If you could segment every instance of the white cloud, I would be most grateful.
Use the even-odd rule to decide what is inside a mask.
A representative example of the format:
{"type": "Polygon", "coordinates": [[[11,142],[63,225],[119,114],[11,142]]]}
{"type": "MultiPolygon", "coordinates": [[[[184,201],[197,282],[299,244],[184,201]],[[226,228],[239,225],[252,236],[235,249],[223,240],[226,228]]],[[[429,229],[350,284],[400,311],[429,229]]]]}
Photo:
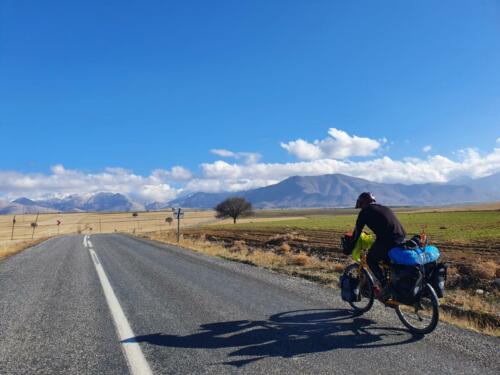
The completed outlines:
{"type": "Polygon", "coordinates": [[[322,155],[321,149],[317,146],[301,139],[297,139],[296,141],[291,141],[287,143],[281,143],[281,147],[285,149],[291,154],[295,156],[301,160],[313,160],[320,159],[322,155]]]}
{"type": "Polygon", "coordinates": [[[477,150],[471,149],[460,150],[459,160],[453,160],[441,155],[433,155],[425,159],[415,158],[406,158],[402,160],[395,160],[387,156],[376,158],[371,160],[358,162],[346,160],[323,159],[290,163],[259,163],[251,165],[247,165],[217,161],[213,163],[205,163],[201,165],[204,178],[191,181],[186,188],[192,190],[220,191],[227,190],[232,191],[239,186],[249,186],[254,187],[265,186],[295,175],[305,176],[338,173],[380,182],[396,182],[410,184],[414,183],[445,182],[460,176],[481,177],[500,171],[500,148],[495,148],[492,152],[484,155],[479,154],[477,150]]]}
{"type": "MultiPolygon", "coordinates": [[[[330,138],[312,143],[300,139],[281,145],[290,153],[298,157],[301,161],[286,163],[266,163],[260,161],[261,155],[257,153],[245,152],[237,152],[221,149],[210,150],[213,154],[234,160],[218,160],[200,165],[201,174],[196,175],[182,166],[175,166],[170,169],[156,169],[146,176],[136,174],[132,171],[122,168],[107,168],[97,173],[90,173],[78,170],[67,169],[61,164],[54,165],[48,174],[0,171],[0,197],[9,199],[25,196],[36,198],[51,196],[62,197],[71,194],[88,194],[104,191],[123,193],[142,202],[161,201],[171,200],[183,192],[206,191],[204,192],[239,191],[270,185],[294,175],[306,176],[339,173],[381,182],[417,183],[444,182],[463,176],[475,178],[489,175],[500,171],[500,146],[487,153],[471,148],[460,150],[452,158],[439,155],[429,155],[425,158],[404,158],[398,161],[387,156],[378,156],[367,160],[355,161],[347,159],[347,155],[358,156],[372,152],[388,141],[384,139],[377,141],[372,139],[353,136],[336,129],[329,129],[330,138]]],[[[433,150],[429,144],[422,150],[429,153],[433,150]]]]}
{"type": "Polygon", "coordinates": [[[423,147],[422,150],[425,153],[427,153],[431,151],[432,149],[432,145],[427,145],[423,147]]]}
{"type": "Polygon", "coordinates": [[[359,137],[355,135],[351,136],[346,132],[335,128],[330,128],[328,132],[329,136],[322,140],[315,140],[313,143],[300,139],[286,143],[281,143],[281,147],[285,149],[291,154],[302,160],[335,159],[346,159],[355,156],[367,156],[372,155],[372,153],[388,140],[384,138],[379,141],[364,137],[359,137]]]}
{"type": "Polygon", "coordinates": [[[247,164],[252,164],[256,163],[261,159],[262,155],[258,153],[252,152],[234,152],[229,150],[223,149],[212,149],[209,151],[213,154],[226,158],[233,158],[238,160],[242,160],[247,164]]]}
{"type": "Polygon", "coordinates": [[[500,138],[499,136],[496,140],[496,142],[499,146],[500,144],[500,138]]]}
{"type": "Polygon", "coordinates": [[[82,171],[65,169],[63,165],[52,166],[50,174],[25,174],[17,172],[0,171],[0,194],[10,199],[22,196],[27,196],[31,198],[52,197],[62,197],[72,194],[86,194],[106,191],[126,194],[135,199],[145,202],[149,202],[153,200],[164,201],[172,199],[179,193],[180,189],[172,187],[169,181],[172,175],[184,174],[187,170],[174,168],[170,171],[155,170],[151,175],[144,177],[121,168],[107,168],[101,173],[87,173],[82,171]]]}
{"type": "Polygon", "coordinates": [[[234,157],[237,155],[233,152],[225,149],[212,149],[209,151],[213,154],[223,157],[234,157]]]}
{"type": "Polygon", "coordinates": [[[161,180],[165,180],[177,182],[182,182],[187,181],[193,178],[193,175],[191,171],[181,166],[174,166],[169,170],[157,169],[152,172],[152,177],[154,177],[161,180]]]}

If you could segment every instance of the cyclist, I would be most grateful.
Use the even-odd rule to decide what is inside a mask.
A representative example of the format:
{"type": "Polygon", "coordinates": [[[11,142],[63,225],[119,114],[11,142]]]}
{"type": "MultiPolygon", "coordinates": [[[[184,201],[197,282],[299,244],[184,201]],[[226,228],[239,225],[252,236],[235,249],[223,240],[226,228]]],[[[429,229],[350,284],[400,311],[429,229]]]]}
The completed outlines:
{"type": "Polygon", "coordinates": [[[376,240],[370,249],[367,255],[367,262],[370,269],[379,282],[379,286],[375,287],[375,293],[377,298],[383,301],[387,299],[390,295],[389,289],[381,267],[379,265],[380,261],[389,262],[388,254],[389,250],[404,242],[406,234],[402,225],[392,210],[388,207],[376,203],[375,197],[369,192],[364,192],[357,197],[356,208],[361,210],[357,219],[353,237],[355,243],[361,234],[365,225],[373,231],[376,236],[376,240]]]}

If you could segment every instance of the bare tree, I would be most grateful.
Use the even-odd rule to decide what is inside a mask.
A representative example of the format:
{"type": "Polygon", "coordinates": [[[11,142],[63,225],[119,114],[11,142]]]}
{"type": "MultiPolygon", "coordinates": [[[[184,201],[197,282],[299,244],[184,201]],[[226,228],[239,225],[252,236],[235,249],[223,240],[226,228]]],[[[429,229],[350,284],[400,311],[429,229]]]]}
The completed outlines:
{"type": "Polygon", "coordinates": [[[170,227],[171,223],[172,225],[173,219],[172,217],[168,217],[164,220],[169,224],[170,227]]]}
{"type": "Polygon", "coordinates": [[[231,197],[226,199],[215,207],[216,215],[217,218],[225,218],[229,217],[233,218],[233,222],[236,223],[237,218],[241,216],[248,216],[253,215],[252,204],[241,197],[231,197]]]}

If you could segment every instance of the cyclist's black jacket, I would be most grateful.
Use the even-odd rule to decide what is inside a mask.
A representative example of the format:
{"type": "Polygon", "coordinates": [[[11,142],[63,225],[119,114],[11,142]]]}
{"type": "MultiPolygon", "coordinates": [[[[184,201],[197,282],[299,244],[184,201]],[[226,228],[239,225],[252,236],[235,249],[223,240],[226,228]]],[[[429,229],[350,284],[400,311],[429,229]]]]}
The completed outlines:
{"type": "Polygon", "coordinates": [[[376,237],[376,242],[391,245],[399,244],[404,241],[406,234],[404,229],[392,210],[385,206],[373,203],[362,209],[357,218],[355,233],[355,239],[358,238],[365,225],[375,233],[376,237]]]}

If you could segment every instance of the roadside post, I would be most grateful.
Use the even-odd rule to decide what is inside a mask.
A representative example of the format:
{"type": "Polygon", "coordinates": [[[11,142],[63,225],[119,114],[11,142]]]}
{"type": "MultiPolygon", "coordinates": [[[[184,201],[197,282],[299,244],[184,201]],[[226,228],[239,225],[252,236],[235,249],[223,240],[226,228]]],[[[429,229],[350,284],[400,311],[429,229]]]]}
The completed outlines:
{"type": "Polygon", "coordinates": [[[16,217],[14,214],[14,217],[12,221],[12,225],[11,240],[13,240],[14,236],[14,229],[16,222],[16,217]]]}
{"type": "Polygon", "coordinates": [[[57,228],[57,232],[59,235],[59,231],[61,223],[62,223],[61,220],[56,220],[57,228]]]}
{"type": "Polygon", "coordinates": [[[37,223],[39,215],[39,212],[38,212],[34,223],[33,221],[31,224],[32,229],[33,227],[32,236],[32,240],[33,240],[35,232],[35,230],[38,225],[37,223]]]}
{"type": "Polygon", "coordinates": [[[174,216],[177,220],[177,242],[179,245],[180,239],[180,222],[183,217],[184,217],[184,213],[180,207],[176,210],[175,208],[172,208],[173,214],[174,216]]]}

